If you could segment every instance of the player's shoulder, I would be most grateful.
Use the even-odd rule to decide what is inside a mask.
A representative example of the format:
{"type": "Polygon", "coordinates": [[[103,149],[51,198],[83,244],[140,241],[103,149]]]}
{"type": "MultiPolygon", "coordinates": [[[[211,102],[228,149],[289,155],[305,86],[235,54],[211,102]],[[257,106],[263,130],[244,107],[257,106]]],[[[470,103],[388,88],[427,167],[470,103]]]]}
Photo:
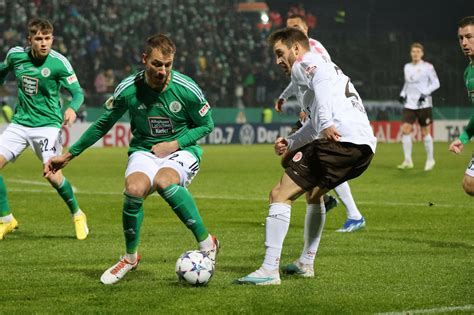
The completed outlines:
{"type": "Polygon", "coordinates": [[[68,59],[65,56],[53,49],[51,49],[49,55],[51,61],[53,62],[55,66],[66,69],[68,73],[73,73],[74,71],[72,66],[68,59]]]}
{"type": "Polygon", "coordinates": [[[173,70],[172,73],[172,82],[177,89],[183,94],[193,99],[197,99],[200,103],[205,103],[206,101],[205,97],[202,91],[195,81],[188,76],[181,73],[177,71],[173,70]]]}
{"type": "Polygon", "coordinates": [[[19,46],[15,46],[15,47],[10,48],[7,53],[6,58],[13,58],[23,56],[28,53],[29,49],[28,51],[26,47],[19,46]]]}
{"type": "Polygon", "coordinates": [[[432,65],[431,63],[427,61],[423,61],[423,66],[427,68],[428,69],[434,69],[433,63],[432,65]]]}
{"type": "Polygon", "coordinates": [[[115,99],[121,97],[125,97],[129,95],[137,93],[136,92],[136,82],[141,81],[139,80],[144,80],[144,70],[142,70],[127,77],[120,82],[117,86],[114,92],[113,96],[115,99]]]}

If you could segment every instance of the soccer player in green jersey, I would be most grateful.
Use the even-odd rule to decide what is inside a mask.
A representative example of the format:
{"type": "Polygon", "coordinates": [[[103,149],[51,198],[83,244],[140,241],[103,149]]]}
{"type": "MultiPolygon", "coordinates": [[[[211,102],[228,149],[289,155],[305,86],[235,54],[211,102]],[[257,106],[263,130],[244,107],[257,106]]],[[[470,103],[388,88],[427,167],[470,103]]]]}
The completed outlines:
{"type": "MultiPolygon", "coordinates": [[[[460,46],[463,52],[471,60],[464,73],[464,79],[470,101],[474,106],[474,16],[467,16],[460,20],[458,24],[458,37],[460,46]]],[[[452,142],[449,147],[449,150],[457,154],[462,152],[464,144],[468,143],[470,139],[474,136],[474,115],[471,117],[467,127],[460,137],[452,142]]],[[[474,197],[474,153],[466,171],[463,181],[463,187],[466,193],[474,197]]]]}
{"type": "MultiPolygon", "coordinates": [[[[0,66],[0,84],[3,84],[8,73],[13,71],[17,81],[18,91],[18,100],[12,122],[3,133],[0,138],[0,169],[4,168],[10,161],[14,161],[30,145],[38,157],[45,165],[51,157],[61,154],[62,149],[61,140],[61,127],[63,123],[71,126],[76,118],[76,112],[83,102],[83,93],[71,64],[65,57],[51,48],[53,41],[53,26],[48,20],[40,19],[32,19],[28,25],[28,47],[14,47],[9,50],[5,60],[0,66]],[[63,117],[60,106],[59,91],[62,86],[72,94],[72,100],[63,117]]],[[[54,174],[49,174],[46,178],[66,203],[73,217],[77,239],[84,240],[89,233],[85,214],[81,211],[70,183],[59,171],[54,174]]],[[[18,228],[18,222],[12,215],[7,197],[7,192],[3,177],[0,176],[0,239],[4,238],[6,234],[18,228]]]]}
{"type": "Polygon", "coordinates": [[[70,149],[68,153],[52,158],[45,169],[46,174],[57,171],[65,166],[74,158],[106,134],[118,120],[128,111],[133,135],[128,152],[129,157],[126,172],[123,212],[123,228],[126,246],[126,254],[114,265],[103,273],[100,281],[105,284],[113,284],[123,278],[128,271],[136,268],[141,258],[138,252],[140,237],[140,229],[143,218],[143,204],[146,197],[155,191],[166,201],[184,224],[191,230],[199,244],[200,250],[205,251],[214,262],[219,246],[217,239],[209,233],[204,225],[192,195],[186,188],[198,172],[201,158],[203,152],[197,141],[212,131],[214,127],[209,104],[197,84],[188,77],[172,69],[176,48],[171,39],[163,34],[157,34],[148,38],[142,58],[145,69],[123,80],[117,87],[113,95],[105,104],[106,111],[81,137],[70,149]]]}

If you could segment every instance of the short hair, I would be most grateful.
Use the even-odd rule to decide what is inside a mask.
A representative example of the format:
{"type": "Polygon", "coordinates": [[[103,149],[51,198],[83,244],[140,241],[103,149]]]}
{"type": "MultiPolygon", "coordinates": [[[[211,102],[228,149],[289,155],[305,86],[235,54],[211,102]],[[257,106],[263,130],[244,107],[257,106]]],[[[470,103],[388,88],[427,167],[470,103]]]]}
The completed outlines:
{"type": "Polygon", "coordinates": [[[145,54],[149,55],[153,49],[158,48],[164,56],[165,55],[167,56],[173,54],[175,54],[176,50],[176,47],[174,43],[169,37],[165,35],[160,33],[161,34],[156,34],[149,37],[146,42],[145,49],[145,54]]]}
{"type": "Polygon", "coordinates": [[[28,32],[29,36],[32,36],[38,33],[38,31],[45,34],[52,34],[54,29],[52,24],[49,20],[40,18],[35,18],[31,20],[30,20],[28,24],[28,32]]]}
{"type": "Polygon", "coordinates": [[[411,44],[410,49],[417,48],[421,49],[423,53],[424,51],[424,47],[421,43],[417,42],[415,42],[411,44]]]}
{"type": "Polygon", "coordinates": [[[465,16],[467,17],[463,17],[458,23],[458,27],[461,28],[470,25],[474,25],[474,16],[465,16]]]}
{"type": "Polygon", "coordinates": [[[287,17],[287,21],[289,19],[299,19],[307,26],[308,26],[306,20],[306,19],[303,15],[297,14],[292,14],[287,17]]]}
{"type": "Polygon", "coordinates": [[[293,44],[297,42],[305,48],[309,50],[309,40],[307,36],[300,30],[292,27],[286,27],[288,28],[281,29],[274,32],[269,36],[267,40],[270,47],[274,47],[275,43],[281,40],[283,44],[290,48],[293,44]]]}

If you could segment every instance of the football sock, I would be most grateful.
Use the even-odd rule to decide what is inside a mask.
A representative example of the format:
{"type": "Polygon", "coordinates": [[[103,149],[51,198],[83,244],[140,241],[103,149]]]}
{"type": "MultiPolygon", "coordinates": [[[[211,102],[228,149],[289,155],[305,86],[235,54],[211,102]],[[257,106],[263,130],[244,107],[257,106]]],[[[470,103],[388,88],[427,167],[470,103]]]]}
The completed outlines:
{"type": "Polygon", "coordinates": [[[208,234],[208,237],[204,240],[200,242],[199,241],[199,246],[200,250],[209,250],[213,249],[214,245],[214,243],[210,234],[208,234]]]}
{"type": "Polygon", "coordinates": [[[126,248],[126,252],[129,254],[133,254],[137,252],[138,247],[140,240],[140,232],[141,226],[143,219],[144,214],[143,207],[144,198],[136,197],[128,195],[124,193],[125,198],[124,199],[122,217],[123,229],[125,238],[126,248]]]}
{"type": "Polygon", "coordinates": [[[198,242],[201,242],[208,238],[209,234],[203,223],[198,209],[192,196],[184,187],[174,184],[173,184],[161,190],[157,191],[171,207],[179,218],[192,232],[198,242]]]}
{"type": "Polygon", "coordinates": [[[6,186],[4,182],[3,176],[0,176],[0,217],[3,217],[8,215],[9,213],[10,215],[10,210],[9,203],[7,197],[7,193],[6,186]]]}
{"type": "Polygon", "coordinates": [[[319,245],[326,217],[326,211],[324,203],[319,204],[308,204],[306,210],[305,222],[304,229],[304,246],[299,261],[303,264],[308,264],[313,265],[314,261],[319,245]]]}
{"type": "Polygon", "coordinates": [[[137,260],[138,256],[137,252],[133,253],[127,253],[125,256],[125,258],[128,262],[133,263],[137,260]]]}
{"type": "Polygon", "coordinates": [[[63,176],[63,181],[58,187],[54,187],[54,184],[53,186],[61,197],[66,203],[71,213],[71,214],[75,214],[79,208],[77,200],[73,191],[72,185],[70,183],[65,176],[64,178],[63,176]]]}
{"type": "Polygon", "coordinates": [[[82,209],[78,209],[73,215],[73,217],[79,216],[83,214],[84,213],[80,210],[82,209]]]}
{"type": "Polygon", "coordinates": [[[431,135],[429,134],[423,138],[425,150],[427,154],[427,159],[428,161],[432,161],[434,159],[433,156],[433,140],[431,135]]]}
{"type": "Polygon", "coordinates": [[[266,219],[265,232],[265,245],[266,249],[264,261],[262,267],[268,270],[275,270],[279,268],[280,257],[284,240],[288,231],[290,221],[291,209],[290,205],[282,203],[271,203],[269,209],[269,213],[266,219]]]}
{"type": "Polygon", "coordinates": [[[363,217],[362,216],[357,207],[354,200],[349,186],[347,182],[344,182],[338,186],[334,188],[334,189],[344,205],[346,209],[347,217],[348,219],[359,220],[363,217]]]}
{"type": "Polygon", "coordinates": [[[402,142],[403,146],[404,156],[405,161],[410,162],[412,161],[412,141],[411,134],[407,134],[409,135],[402,135],[402,142]]]}
{"type": "Polygon", "coordinates": [[[13,216],[14,215],[10,214],[9,215],[1,217],[0,218],[0,222],[4,223],[8,223],[12,221],[13,220],[13,216]]]}

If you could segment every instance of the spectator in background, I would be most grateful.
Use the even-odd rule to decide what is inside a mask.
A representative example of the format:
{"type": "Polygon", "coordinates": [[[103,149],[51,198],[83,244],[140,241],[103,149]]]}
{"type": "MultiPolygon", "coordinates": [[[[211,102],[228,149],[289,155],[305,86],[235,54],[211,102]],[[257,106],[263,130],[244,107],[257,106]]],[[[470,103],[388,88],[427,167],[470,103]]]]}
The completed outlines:
{"type": "Polygon", "coordinates": [[[433,140],[431,135],[430,126],[432,123],[432,107],[433,107],[431,94],[441,86],[435,70],[432,64],[423,60],[424,48],[420,43],[413,43],[410,49],[410,53],[412,61],[404,65],[404,74],[405,82],[400,95],[400,103],[404,105],[402,121],[402,141],[404,156],[404,161],[397,167],[400,169],[410,169],[414,167],[412,159],[412,135],[413,127],[416,121],[420,125],[427,157],[424,169],[426,171],[432,170],[435,165],[435,161],[433,155],[433,140]]]}

